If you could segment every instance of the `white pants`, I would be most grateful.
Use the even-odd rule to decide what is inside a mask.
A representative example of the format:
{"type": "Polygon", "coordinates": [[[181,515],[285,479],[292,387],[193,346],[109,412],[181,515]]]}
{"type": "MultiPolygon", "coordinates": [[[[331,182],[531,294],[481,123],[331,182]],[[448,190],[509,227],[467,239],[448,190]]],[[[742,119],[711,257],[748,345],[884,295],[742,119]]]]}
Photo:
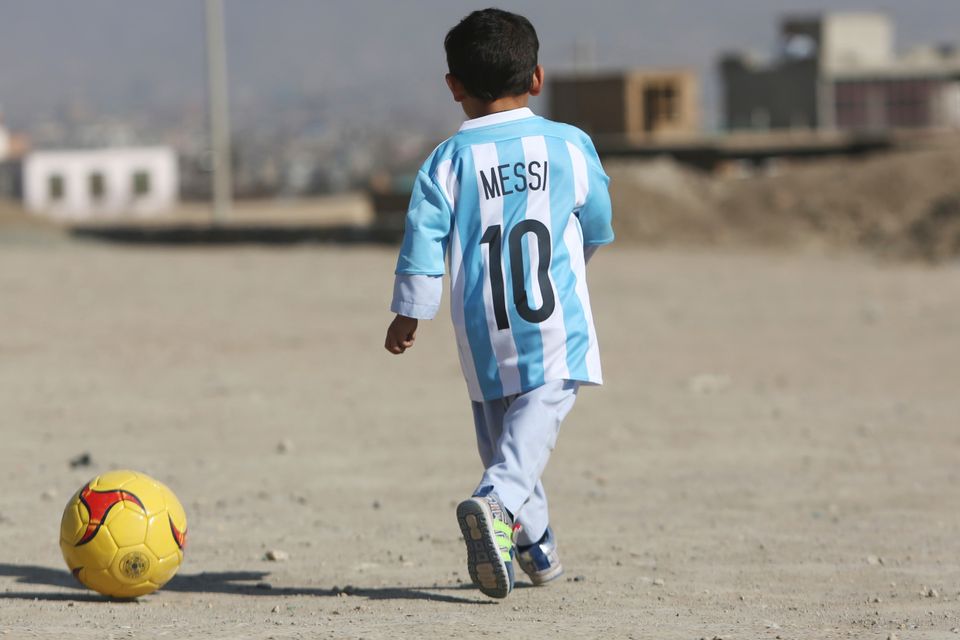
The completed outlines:
{"type": "Polygon", "coordinates": [[[561,423],[573,406],[579,387],[579,382],[567,380],[550,381],[528,392],[496,400],[472,403],[478,448],[485,471],[475,494],[485,494],[491,486],[505,507],[523,527],[515,539],[518,545],[534,544],[542,537],[549,523],[549,518],[546,495],[540,479],[556,443],[561,423]]]}

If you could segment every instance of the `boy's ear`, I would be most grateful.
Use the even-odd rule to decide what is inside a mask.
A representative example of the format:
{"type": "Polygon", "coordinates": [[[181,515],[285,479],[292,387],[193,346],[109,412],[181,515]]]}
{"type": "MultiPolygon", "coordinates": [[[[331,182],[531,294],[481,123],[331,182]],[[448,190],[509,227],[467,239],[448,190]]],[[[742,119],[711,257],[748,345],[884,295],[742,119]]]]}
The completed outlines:
{"type": "Polygon", "coordinates": [[[445,76],[445,81],[456,103],[462,103],[467,97],[467,93],[461,81],[448,72],[445,76]]]}
{"type": "Polygon", "coordinates": [[[529,93],[532,96],[537,96],[542,92],[544,80],[544,68],[539,64],[535,67],[529,93]]]}

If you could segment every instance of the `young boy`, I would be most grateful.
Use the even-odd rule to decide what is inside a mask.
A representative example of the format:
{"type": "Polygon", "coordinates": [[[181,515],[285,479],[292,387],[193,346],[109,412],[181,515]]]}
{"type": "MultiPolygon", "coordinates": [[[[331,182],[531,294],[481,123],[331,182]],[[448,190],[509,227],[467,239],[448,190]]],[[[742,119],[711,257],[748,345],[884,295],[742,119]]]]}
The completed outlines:
{"type": "Polygon", "coordinates": [[[608,181],[589,137],[576,128],[537,117],[527,107],[529,97],[540,94],[545,74],[538,62],[539,40],[529,20],[495,8],[473,12],[447,33],[445,46],[448,64],[447,85],[469,119],[423,163],[415,183],[398,263],[391,310],[397,314],[387,331],[385,348],[396,355],[413,346],[419,319],[432,319],[439,308],[446,255],[450,254],[451,309],[461,364],[471,398],[478,446],[485,471],[472,497],[458,504],[457,516],[467,547],[469,574],[485,595],[505,598],[514,586],[514,557],[535,585],[547,583],[563,573],[549,521],[546,496],[540,479],[556,441],[560,425],[572,407],[580,384],[602,384],[599,354],[585,277],[585,262],[596,248],[613,240],[608,181]]]}

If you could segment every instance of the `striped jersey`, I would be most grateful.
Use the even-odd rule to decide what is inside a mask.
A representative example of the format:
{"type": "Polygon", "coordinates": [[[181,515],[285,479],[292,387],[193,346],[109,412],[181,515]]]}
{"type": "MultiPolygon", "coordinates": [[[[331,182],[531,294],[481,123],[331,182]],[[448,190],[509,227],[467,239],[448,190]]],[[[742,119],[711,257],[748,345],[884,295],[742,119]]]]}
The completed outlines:
{"type": "Polygon", "coordinates": [[[613,240],[608,182],[590,138],[577,128],[535,116],[528,108],[521,108],[469,120],[429,156],[418,173],[406,219],[405,233],[396,271],[398,275],[440,276],[445,272],[445,256],[449,257],[451,284],[451,310],[461,365],[472,401],[491,400],[531,390],[551,380],[565,379],[602,384],[600,357],[585,276],[584,246],[606,244],[613,240]]]}

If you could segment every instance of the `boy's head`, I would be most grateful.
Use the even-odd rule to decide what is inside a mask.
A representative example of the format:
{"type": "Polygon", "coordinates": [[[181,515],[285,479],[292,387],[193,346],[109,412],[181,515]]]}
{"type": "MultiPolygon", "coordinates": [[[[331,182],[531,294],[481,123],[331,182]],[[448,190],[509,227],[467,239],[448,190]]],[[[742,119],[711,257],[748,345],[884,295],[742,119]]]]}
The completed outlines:
{"type": "Polygon", "coordinates": [[[449,70],[448,83],[457,95],[453,85],[458,83],[469,97],[488,103],[504,98],[539,93],[542,71],[538,65],[539,41],[534,27],[525,17],[495,8],[489,8],[471,13],[447,33],[444,43],[449,70]]]}

